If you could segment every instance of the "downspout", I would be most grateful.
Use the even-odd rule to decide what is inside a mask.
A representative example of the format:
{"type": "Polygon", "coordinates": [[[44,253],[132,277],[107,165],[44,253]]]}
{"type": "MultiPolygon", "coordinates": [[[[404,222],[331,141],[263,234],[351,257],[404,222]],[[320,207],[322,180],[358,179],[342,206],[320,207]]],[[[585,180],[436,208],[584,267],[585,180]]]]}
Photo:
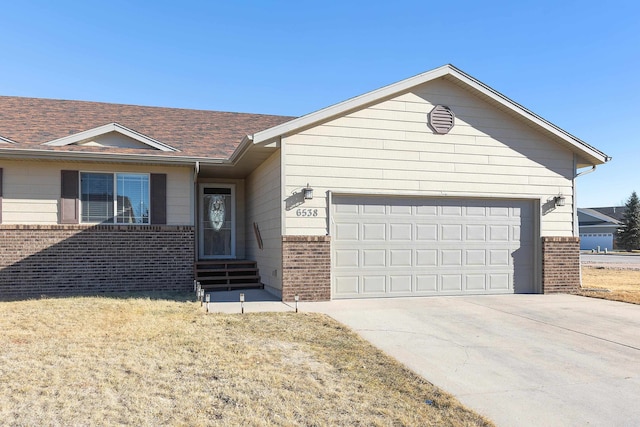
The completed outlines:
{"type": "MultiPolygon", "coordinates": [[[[574,176],[573,181],[573,195],[574,227],[574,236],[579,237],[579,224],[577,210],[577,195],[575,182],[578,177],[591,173],[595,171],[598,165],[592,165],[591,169],[586,170],[579,173],[574,176]]],[[[579,283],[582,288],[582,268],[579,268],[579,283]]],[[[576,157],[574,154],[574,166],[577,171],[576,157]]],[[[607,158],[606,161],[610,161],[610,158],[607,158]]]]}
{"type": "MultiPolygon", "coordinates": [[[[573,212],[574,236],[579,236],[579,224],[577,212],[577,203],[576,178],[591,173],[595,171],[598,165],[592,165],[591,169],[586,170],[579,173],[574,176],[573,181],[573,212]]],[[[574,157],[574,169],[577,169],[577,162],[575,154],[574,157]]]]}
{"type": "MultiPolygon", "coordinates": [[[[199,245],[198,234],[198,225],[197,221],[198,201],[199,197],[198,190],[198,177],[200,169],[200,162],[196,161],[194,165],[193,184],[193,189],[192,193],[193,201],[191,205],[193,209],[192,218],[192,222],[194,226],[194,267],[196,262],[198,259],[198,251],[199,245]]],[[[194,272],[194,278],[195,276],[195,270],[194,272]]]]}

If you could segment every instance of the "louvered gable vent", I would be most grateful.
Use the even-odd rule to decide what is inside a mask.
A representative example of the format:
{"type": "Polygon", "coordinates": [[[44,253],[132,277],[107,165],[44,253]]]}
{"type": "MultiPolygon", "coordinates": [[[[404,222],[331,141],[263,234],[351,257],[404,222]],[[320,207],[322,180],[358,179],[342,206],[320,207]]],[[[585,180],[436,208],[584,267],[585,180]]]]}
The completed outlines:
{"type": "Polygon", "coordinates": [[[453,128],[455,120],[455,116],[452,110],[448,106],[440,105],[436,105],[428,115],[428,123],[431,128],[435,132],[439,134],[446,134],[453,128]]]}

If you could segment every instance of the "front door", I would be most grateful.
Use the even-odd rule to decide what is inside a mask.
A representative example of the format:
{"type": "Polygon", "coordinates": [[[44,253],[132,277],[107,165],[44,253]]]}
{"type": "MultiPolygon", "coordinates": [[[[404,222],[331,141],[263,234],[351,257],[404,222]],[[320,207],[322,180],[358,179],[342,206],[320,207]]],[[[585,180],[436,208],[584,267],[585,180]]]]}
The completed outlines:
{"type": "Polygon", "coordinates": [[[199,239],[199,259],[235,258],[235,186],[231,184],[200,184],[199,239]]]}

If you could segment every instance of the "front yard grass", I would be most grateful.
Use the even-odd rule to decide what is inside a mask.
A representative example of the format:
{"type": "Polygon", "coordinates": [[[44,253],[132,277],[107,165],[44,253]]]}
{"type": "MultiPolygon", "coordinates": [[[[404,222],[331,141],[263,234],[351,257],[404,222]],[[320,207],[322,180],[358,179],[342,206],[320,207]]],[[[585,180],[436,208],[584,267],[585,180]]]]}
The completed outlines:
{"type": "Polygon", "coordinates": [[[640,270],[617,269],[605,268],[582,267],[582,288],[581,295],[631,303],[640,304],[640,270]],[[598,289],[601,291],[592,291],[592,289],[598,289]]]}
{"type": "Polygon", "coordinates": [[[329,425],[372,426],[398,425],[417,426],[463,426],[492,425],[490,421],[463,407],[456,399],[405,368],[329,317],[320,314],[296,313],[235,314],[205,314],[198,304],[184,298],[160,299],[145,297],[112,298],[108,297],[76,297],[24,301],[0,302],[0,417],[4,425],[244,425],[259,426],[284,425],[325,426],[329,425]]]}

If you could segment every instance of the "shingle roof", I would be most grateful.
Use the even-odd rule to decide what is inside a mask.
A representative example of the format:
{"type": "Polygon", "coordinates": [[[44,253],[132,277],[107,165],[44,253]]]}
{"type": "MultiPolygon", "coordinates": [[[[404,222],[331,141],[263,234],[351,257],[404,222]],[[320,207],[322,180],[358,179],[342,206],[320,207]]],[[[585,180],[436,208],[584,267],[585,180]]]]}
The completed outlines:
{"type": "Polygon", "coordinates": [[[618,221],[622,221],[624,219],[624,215],[626,211],[626,206],[614,206],[612,207],[594,207],[589,209],[593,210],[610,217],[618,221]]]}
{"type": "Polygon", "coordinates": [[[61,147],[44,146],[43,143],[111,123],[117,123],[144,135],[180,150],[178,153],[155,151],[154,154],[165,156],[189,156],[228,159],[245,136],[289,121],[294,117],[240,113],[140,106],[91,102],[0,96],[0,136],[17,144],[0,144],[0,148],[26,148],[59,151],[107,152],[112,153],[149,154],[149,150],[128,148],[110,148],[69,145],[61,147]]]}

